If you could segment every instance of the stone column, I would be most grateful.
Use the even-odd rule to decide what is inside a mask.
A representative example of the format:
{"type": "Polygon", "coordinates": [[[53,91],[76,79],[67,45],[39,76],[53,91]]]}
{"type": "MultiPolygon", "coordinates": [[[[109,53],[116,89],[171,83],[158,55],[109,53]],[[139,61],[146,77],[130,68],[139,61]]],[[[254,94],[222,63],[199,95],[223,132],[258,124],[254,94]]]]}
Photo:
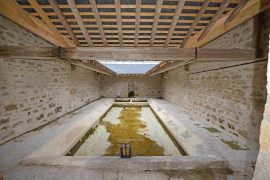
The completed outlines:
{"type": "MultiPolygon", "coordinates": [[[[256,166],[253,180],[270,180],[270,65],[268,61],[267,74],[267,101],[265,106],[264,117],[264,118],[261,124],[260,137],[260,149],[256,164],[256,166]]],[[[270,56],[268,53],[268,57],[270,56]]]]}

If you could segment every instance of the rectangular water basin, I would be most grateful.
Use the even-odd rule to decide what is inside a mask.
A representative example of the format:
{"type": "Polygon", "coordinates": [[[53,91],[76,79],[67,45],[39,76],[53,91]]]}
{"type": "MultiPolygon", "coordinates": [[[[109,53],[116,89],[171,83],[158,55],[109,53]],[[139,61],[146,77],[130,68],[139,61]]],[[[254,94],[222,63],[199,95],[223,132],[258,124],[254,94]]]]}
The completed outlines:
{"type": "Polygon", "coordinates": [[[92,129],[75,145],[67,155],[82,156],[115,156],[119,151],[119,143],[127,143],[132,142],[132,155],[133,157],[135,152],[137,156],[181,156],[186,154],[182,148],[173,137],[159,119],[155,115],[149,106],[124,106],[114,105],[101,120],[98,126],[94,130],[92,129]]]}

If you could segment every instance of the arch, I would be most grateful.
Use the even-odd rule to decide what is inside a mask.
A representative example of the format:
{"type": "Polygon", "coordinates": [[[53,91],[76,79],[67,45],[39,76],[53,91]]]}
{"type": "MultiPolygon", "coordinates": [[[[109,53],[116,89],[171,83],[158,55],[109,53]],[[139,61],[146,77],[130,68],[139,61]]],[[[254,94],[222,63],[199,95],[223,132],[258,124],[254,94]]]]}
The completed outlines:
{"type": "Polygon", "coordinates": [[[130,81],[128,84],[128,97],[134,97],[135,93],[135,85],[133,81],[130,81]]]}

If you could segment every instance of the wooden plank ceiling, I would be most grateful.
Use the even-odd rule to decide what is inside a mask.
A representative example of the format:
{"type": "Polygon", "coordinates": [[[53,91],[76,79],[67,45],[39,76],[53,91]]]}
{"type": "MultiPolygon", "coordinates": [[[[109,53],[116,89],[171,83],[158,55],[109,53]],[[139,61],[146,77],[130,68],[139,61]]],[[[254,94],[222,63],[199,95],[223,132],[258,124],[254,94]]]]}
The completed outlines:
{"type": "MultiPolygon", "coordinates": [[[[48,15],[45,21],[49,20],[61,34],[73,41],[77,46],[88,47],[90,46],[99,47],[179,47],[186,36],[191,37],[195,35],[200,31],[211,25],[210,23],[213,16],[218,19],[215,15],[222,6],[223,0],[211,0],[205,11],[201,12],[202,16],[198,21],[198,17],[195,24],[193,23],[197,15],[203,4],[204,0],[124,0],[37,0],[38,4],[33,4],[33,0],[17,0],[21,7],[39,19],[44,20],[44,15],[48,15]],[[56,2],[62,12],[56,12],[57,7],[52,2],[56,2]],[[40,12],[41,8],[45,13],[40,12]],[[68,29],[66,21],[70,27],[68,29]],[[189,32],[191,26],[192,32],[189,32]],[[64,17],[59,14],[63,13],[64,17]]],[[[224,11],[221,12],[221,17],[233,10],[239,4],[240,0],[225,0],[224,11]]]]}

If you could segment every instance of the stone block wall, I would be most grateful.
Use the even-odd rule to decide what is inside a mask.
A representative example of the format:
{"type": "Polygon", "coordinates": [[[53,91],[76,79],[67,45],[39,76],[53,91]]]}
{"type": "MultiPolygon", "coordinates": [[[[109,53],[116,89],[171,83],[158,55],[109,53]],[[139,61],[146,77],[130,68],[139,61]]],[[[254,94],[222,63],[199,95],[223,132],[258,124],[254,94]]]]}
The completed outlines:
{"type": "Polygon", "coordinates": [[[53,45],[51,44],[45,40],[34,34],[20,26],[4,17],[1,14],[0,17],[0,44],[1,46],[5,45],[10,46],[37,46],[50,47],[53,45]]]}
{"type": "MultiPolygon", "coordinates": [[[[59,117],[67,113],[99,98],[99,80],[95,72],[65,63],[59,60],[48,60],[44,61],[40,60],[2,58],[0,61],[0,144],[27,131],[31,130],[59,117]]],[[[1,41],[0,45],[41,46],[52,46],[51,44],[3,17],[0,15],[0,29],[1,41]]]]}
{"type": "MultiPolygon", "coordinates": [[[[260,149],[256,164],[254,176],[253,180],[270,179],[270,78],[270,65],[268,62],[267,75],[267,101],[265,105],[265,108],[263,120],[261,124],[260,133],[260,149]]],[[[270,36],[269,37],[270,31],[270,20],[269,22],[270,14],[270,10],[259,15],[264,17],[264,26],[262,29],[262,42],[258,42],[259,45],[260,43],[262,48],[269,48],[270,44],[269,42],[270,36]],[[269,38],[266,37],[268,36],[269,38]]],[[[268,51],[268,58],[270,57],[270,53],[268,51]]],[[[261,53],[265,54],[265,50],[261,53]]]]}
{"type": "Polygon", "coordinates": [[[128,83],[132,81],[134,82],[135,88],[135,97],[157,97],[155,98],[161,97],[162,93],[162,80],[161,76],[157,75],[158,76],[150,76],[152,77],[146,76],[140,76],[136,77],[132,76],[123,77],[119,76],[118,77],[114,76],[102,76],[100,80],[100,91],[101,97],[128,97],[128,83]]]}
{"type": "MultiPolygon", "coordinates": [[[[248,62],[235,61],[233,62],[198,62],[171,70],[166,74],[167,78],[163,82],[163,98],[186,109],[190,113],[207,122],[219,129],[227,132],[239,138],[248,145],[258,148],[260,126],[263,115],[264,107],[266,100],[266,79],[267,61],[243,65],[239,65],[248,62]],[[217,69],[236,65],[240,66],[221,69],[217,69]]],[[[253,20],[251,19],[240,26],[206,45],[205,48],[252,48],[252,38],[253,20]]]]}
{"type": "MultiPolygon", "coordinates": [[[[270,65],[268,62],[267,77],[267,102],[265,105],[264,118],[261,124],[261,126],[260,131],[261,129],[260,136],[260,149],[258,157],[256,164],[254,176],[253,180],[270,179],[270,96],[269,98],[270,92],[270,83],[269,79],[270,75],[270,65]]],[[[270,53],[269,55],[268,58],[270,55],[270,53]]]]}

